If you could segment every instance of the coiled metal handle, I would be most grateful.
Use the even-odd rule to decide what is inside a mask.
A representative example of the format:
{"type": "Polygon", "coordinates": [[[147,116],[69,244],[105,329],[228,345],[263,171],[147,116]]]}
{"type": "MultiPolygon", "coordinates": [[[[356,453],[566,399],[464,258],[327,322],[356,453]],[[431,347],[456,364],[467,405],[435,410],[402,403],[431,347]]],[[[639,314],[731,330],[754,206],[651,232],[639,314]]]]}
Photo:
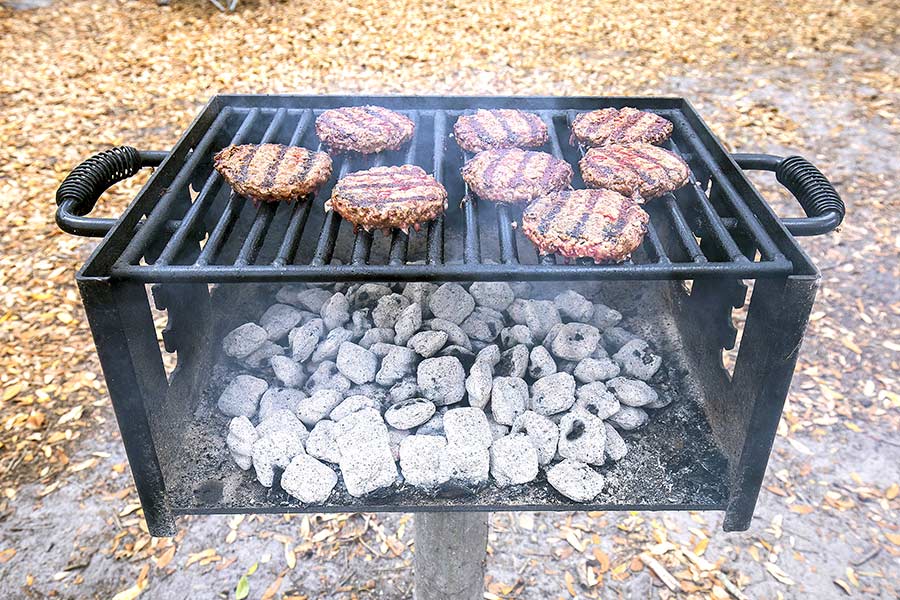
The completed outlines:
{"type": "Polygon", "coordinates": [[[56,195],[57,210],[56,222],[63,231],[77,235],[96,237],[103,237],[115,223],[116,219],[84,218],[94,207],[102,194],[113,185],[134,175],[143,167],[158,166],[169,153],[165,152],[141,151],[129,146],[119,146],[99,153],[89,158],[75,168],[64,180],[58,189],[56,195]]]}
{"type": "Polygon", "coordinates": [[[823,234],[834,230],[842,223],[846,212],[845,205],[834,187],[821,171],[806,159],[799,156],[792,156],[785,158],[764,154],[733,154],[733,158],[742,169],[766,170],[775,172],[777,181],[790,191],[804,210],[808,218],[787,218],[782,220],[786,228],[795,236],[807,236],[823,234]]]}

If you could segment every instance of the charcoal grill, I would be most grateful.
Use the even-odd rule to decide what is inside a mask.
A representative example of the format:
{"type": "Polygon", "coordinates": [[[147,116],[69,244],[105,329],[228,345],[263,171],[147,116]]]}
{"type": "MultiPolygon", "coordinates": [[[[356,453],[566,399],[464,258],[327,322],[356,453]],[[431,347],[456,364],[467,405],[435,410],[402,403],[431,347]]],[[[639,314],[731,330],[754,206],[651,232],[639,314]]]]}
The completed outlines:
{"type": "Polygon", "coordinates": [[[148,152],[122,147],[103,152],[74,169],[57,192],[57,222],[63,230],[77,235],[105,237],[76,276],[149,529],[153,535],[173,535],[175,515],[203,513],[363,511],[628,510],[725,510],[724,530],[744,530],[749,526],[817,286],[818,272],[794,237],[830,232],[842,222],[845,207],[829,182],[808,160],[728,153],[685,99],[644,97],[375,97],[218,95],[211,100],[170,152],[148,152]],[[647,322],[646,333],[671,361],[672,391],[679,400],[655,428],[637,437],[635,455],[648,472],[646,480],[636,477],[591,504],[573,503],[540,484],[525,490],[489,490],[465,497],[431,496],[410,492],[361,500],[340,493],[324,506],[309,506],[249,489],[224,498],[217,459],[221,441],[207,437],[200,409],[217,383],[214,365],[223,334],[236,324],[259,289],[292,282],[435,282],[478,280],[528,281],[587,286],[647,322]],[[449,135],[456,117],[477,108],[517,108],[540,113],[551,133],[546,150],[574,165],[582,154],[568,142],[571,118],[583,111],[624,105],[654,112],[674,123],[674,134],[666,146],[686,159],[693,173],[689,185],[649,204],[650,228],[642,246],[626,263],[601,265],[540,255],[515,226],[518,210],[479,201],[466,190],[458,172],[464,157],[449,135]],[[337,156],[333,179],[312,199],[291,204],[255,204],[233,193],[212,167],[212,155],[227,144],[273,142],[319,147],[312,124],[323,109],[373,103],[403,112],[417,123],[415,137],[407,148],[366,159],[337,156]],[[416,232],[359,233],[322,207],[338,177],[367,166],[405,162],[421,165],[447,187],[451,201],[447,213],[416,232]],[[146,166],[157,169],[119,219],[86,217],[104,190],[146,166]],[[779,219],[749,181],[742,169],[772,170],[804,208],[807,218],[779,219]],[[723,367],[722,352],[735,347],[737,332],[731,311],[744,306],[750,281],[754,286],[733,372],[723,367]],[[164,351],[177,353],[177,367],[167,374],[153,323],[150,300],[169,317],[163,335],[164,351]]]}

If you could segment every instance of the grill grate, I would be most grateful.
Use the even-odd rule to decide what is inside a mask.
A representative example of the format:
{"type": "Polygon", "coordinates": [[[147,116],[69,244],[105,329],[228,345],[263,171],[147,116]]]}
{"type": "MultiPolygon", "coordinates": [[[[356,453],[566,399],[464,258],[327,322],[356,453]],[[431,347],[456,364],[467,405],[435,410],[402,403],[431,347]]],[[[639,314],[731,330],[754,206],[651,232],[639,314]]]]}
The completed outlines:
{"type": "Polygon", "coordinates": [[[687,279],[717,277],[748,278],[789,275],[802,252],[689,106],[679,99],[336,98],[227,96],[215,98],[141,193],[87,266],[85,273],[148,282],[187,281],[211,282],[304,280],[313,281],[355,280],[580,279],[687,279]],[[574,187],[583,187],[576,165],[584,150],[570,146],[567,138],[571,121],[579,111],[624,104],[653,111],[674,122],[674,137],[664,146],[686,159],[692,170],[690,184],[645,206],[652,217],[643,245],[628,262],[599,266],[586,259],[568,263],[553,256],[541,256],[515,225],[521,209],[480,201],[467,189],[458,173],[465,158],[448,133],[456,117],[477,107],[517,106],[538,112],[551,132],[544,150],[572,164],[576,172],[574,187]],[[335,173],[316,197],[290,204],[254,203],[232,192],[212,166],[212,155],[227,144],[274,142],[321,148],[312,126],[317,115],[329,107],[373,102],[399,110],[416,122],[416,134],[407,148],[370,157],[347,156],[335,158],[335,173]],[[356,232],[334,212],[324,212],[323,205],[337,179],[353,171],[378,165],[416,163],[445,184],[451,197],[448,212],[417,232],[356,232]]]}

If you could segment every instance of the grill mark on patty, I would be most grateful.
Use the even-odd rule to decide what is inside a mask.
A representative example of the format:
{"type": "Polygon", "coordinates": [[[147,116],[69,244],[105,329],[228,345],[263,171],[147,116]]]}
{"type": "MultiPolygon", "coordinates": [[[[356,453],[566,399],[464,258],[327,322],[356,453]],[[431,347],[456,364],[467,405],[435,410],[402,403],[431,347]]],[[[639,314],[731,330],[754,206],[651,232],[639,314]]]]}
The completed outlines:
{"type": "Polygon", "coordinates": [[[518,114],[525,122],[529,130],[531,138],[535,140],[541,137],[543,132],[540,126],[543,122],[539,118],[535,118],[533,115],[523,112],[519,112],[518,114]]]}
{"type": "Polygon", "coordinates": [[[592,196],[586,206],[580,215],[577,224],[569,230],[568,235],[575,238],[580,237],[587,222],[593,214],[597,199],[597,196],[592,196]]]}
{"type": "Polygon", "coordinates": [[[646,113],[645,113],[639,111],[628,116],[608,133],[605,140],[617,141],[631,128],[637,124],[642,119],[646,113]]]}
{"type": "MultiPolygon", "coordinates": [[[[368,106],[364,106],[360,108],[368,115],[374,118],[375,121],[379,122],[388,129],[395,127],[399,127],[401,126],[390,118],[382,111],[377,109],[377,107],[368,106]]],[[[378,128],[380,133],[381,128],[378,128]]]]}
{"type": "Polygon", "coordinates": [[[538,226],[538,231],[542,234],[546,234],[547,230],[556,218],[563,206],[565,201],[568,197],[568,195],[564,195],[559,201],[554,202],[551,208],[544,213],[538,226]]]}
{"type": "Polygon", "coordinates": [[[491,146],[497,143],[481,121],[480,116],[476,113],[468,119],[469,124],[478,139],[484,144],[491,146]]]}
{"type": "Polygon", "coordinates": [[[511,181],[508,185],[511,187],[518,187],[524,183],[524,177],[529,161],[534,157],[539,155],[533,153],[527,152],[520,156],[521,157],[514,173],[511,181]]]}
{"type": "Polygon", "coordinates": [[[313,167],[314,165],[314,154],[311,152],[305,152],[304,161],[302,167],[298,169],[289,181],[289,185],[293,185],[305,179],[313,167]]]}
{"type": "Polygon", "coordinates": [[[255,145],[248,148],[247,149],[240,166],[239,173],[240,180],[245,181],[247,177],[247,173],[249,169],[250,165],[260,146],[255,145]]]}
{"type": "Polygon", "coordinates": [[[631,151],[641,158],[656,165],[664,171],[668,177],[672,178],[672,180],[681,180],[684,174],[678,171],[676,168],[667,166],[663,160],[652,156],[636,148],[632,148],[631,151]]]}
{"type": "Polygon", "coordinates": [[[495,185],[499,182],[494,181],[494,172],[510,153],[510,149],[502,149],[494,159],[486,166],[483,174],[483,178],[486,184],[491,185],[495,185]]]}
{"type": "Polygon", "coordinates": [[[504,132],[508,141],[516,141],[518,136],[512,128],[505,114],[497,110],[489,113],[504,132]]]}
{"type": "Polygon", "coordinates": [[[274,185],[278,173],[282,165],[285,156],[288,150],[288,146],[282,145],[278,150],[275,157],[268,166],[260,186],[263,189],[271,189],[274,185]]]}

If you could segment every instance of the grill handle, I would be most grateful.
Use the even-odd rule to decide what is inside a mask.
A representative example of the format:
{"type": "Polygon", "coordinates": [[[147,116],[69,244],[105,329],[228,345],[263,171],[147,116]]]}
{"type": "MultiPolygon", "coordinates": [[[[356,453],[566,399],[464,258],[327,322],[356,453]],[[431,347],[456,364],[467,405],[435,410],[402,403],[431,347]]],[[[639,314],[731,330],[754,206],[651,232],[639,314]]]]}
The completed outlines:
{"type": "Polygon", "coordinates": [[[96,154],[75,167],[58,188],[56,195],[57,210],[56,215],[56,223],[63,231],[75,235],[90,237],[103,237],[115,224],[118,220],[109,218],[91,218],[85,217],[94,207],[102,194],[113,185],[134,175],[142,168],[159,166],[168,155],[166,151],[141,151],[129,146],[118,146],[96,154]]]}
{"type": "Polygon", "coordinates": [[[731,156],[742,169],[771,171],[775,173],[777,181],[790,191],[804,209],[807,218],[786,218],[781,220],[790,233],[796,236],[810,236],[824,234],[835,230],[843,221],[846,210],[844,203],[832,184],[814,165],[804,158],[797,156],[782,157],[765,154],[742,154],[736,153],[731,156]]]}

